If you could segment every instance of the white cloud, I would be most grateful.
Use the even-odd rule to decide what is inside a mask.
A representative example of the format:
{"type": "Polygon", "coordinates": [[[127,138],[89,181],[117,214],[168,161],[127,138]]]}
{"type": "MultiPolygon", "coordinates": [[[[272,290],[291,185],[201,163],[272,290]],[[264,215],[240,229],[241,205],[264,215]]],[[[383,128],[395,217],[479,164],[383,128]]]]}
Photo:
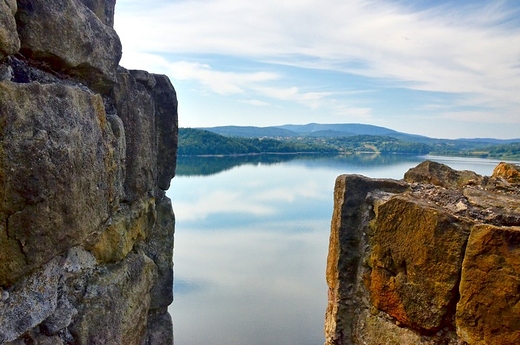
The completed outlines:
{"type": "MultiPolygon", "coordinates": [[[[247,214],[253,216],[275,216],[279,211],[279,207],[280,203],[292,203],[302,199],[323,199],[323,186],[314,181],[308,182],[295,188],[287,188],[283,182],[279,181],[268,188],[264,188],[262,192],[252,197],[248,192],[250,187],[255,185],[249,181],[241,182],[243,184],[237,185],[236,191],[232,192],[222,190],[217,188],[211,191],[206,191],[205,197],[194,200],[189,200],[185,199],[179,203],[174,203],[174,208],[177,215],[182,215],[182,221],[202,220],[212,215],[229,213],[238,214],[247,214]]],[[[289,179],[294,178],[290,175],[283,177],[289,179]]],[[[201,191],[196,191],[193,193],[198,193],[201,191]]]]}
{"type": "Polygon", "coordinates": [[[280,87],[266,86],[259,86],[254,88],[255,91],[262,95],[275,99],[286,101],[293,101],[308,107],[315,109],[321,106],[330,96],[335,94],[331,92],[301,92],[299,88],[294,86],[284,88],[280,87]]]}
{"type": "Polygon", "coordinates": [[[310,181],[304,185],[298,186],[297,190],[285,187],[276,187],[268,189],[262,192],[255,196],[255,203],[259,204],[263,204],[263,203],[271,205],[278,201],[282,201],[286,203],[291,203],[296,200],[304,198],[307,199],[323,199],[323,193],[321,191],[323,186],[321,186],[314,182],[310,181]]]}
{"type": "Polygon", "coordinates": [[[220,94],[239,94],[244,93],[244,89],[250,88],[255,84],[278,79],[278,75],[270,72],[265,72],[243,73],[216,71],[206,64],[195,63],[183,61],[172,63],[169,66],[171,73],[176,79],[183,80],[188,80],[192,79],[196,80],[214,92],[220,94]]]}
{"type": "MultiPolygon", "coordinates": [[[[421,88],[454,92],[471,92],[490,88],[484,82],[497,77],[501,78],[508,76],[514,85],[519,85],[520,81],[514,82],[513,76],[518,75],[518,66],[520,54],[520,29],[512,30],[493,24],[509,12],[495,3],[483,8],[464,8],[455,12],[451,6],[448,12],[442,8],[413,12],[390,2],[376,1],[283,1],[242,2],[231,0],[194,0],[160,4],[153,6],[146,4],[133,15],[125,11],[118,12],[116,27],[123,33],[125,47],[138,51],[180,53],[210,53],[258,58],[307,56],[330,62],[345,61],[364,61],[368,69],[351,71],[378,77],[387,76],[414,82],[421,88]],[[139,26],[135,22],[135,18],[139,18],[139,26]]],[[[119,0],[117,9],[124,8],[125,1],[119,0]]]]}
{"type": "MultiPolygon", "coordinates": [[[[282,101],[294,101],[302,105],[315,109],[321,106],[325,100],[335,94],[331,92],[301,92],[298,87],[284,87],[268,86],[266,83],[279,80],[281,76],[275,73],[265,71],[255,72],[232,72],[215,70],[207,64],[186,61],[170,62],[159,56],[146,53],[138,53],[122,61],[122,64],[128,68],[142,68],[145,66],[152,71],[163,73],[173,76],[176,80],[194,80],[200,83],[205,89],[221,95],[243,94],[249,91],[259,95],[282,101]]],[[[240,102],[252,105],[259,106],[270,105],[266,102],[257,100],[248,100],[240,102]]]]}
{"type": "Polygon", "coordinates": [[[275,73],[265,71],[255,72],[245,72],[241,73],[237,72],[222,71],[214,70],[210,65],[193,62],[184,61],[170,62],[160,56],[148,53],[134,53],[122,59],[121,64],[128,68],[146,68],[151,71],[170,75],[177,80],[195,80],[212,92],[223,95],[238,94],[242,94],[246,89],[250,89],[254,87],[258,84],[279,79],[279,75],[275,73]]]}
{"type": "MultiPolygon", "coordinates": [[[[453,4],[418,10],[401,2],[354,0],[290,0],[286,1],[184,0],[137,5],[134,1],[119,0],[117,5],[116,28],[121,35],[128,59],[133,59],[134,52],[154,54],[175,54],[195,56],[205,54],[274,62],[305,68],[327,69],[383,80],[389,85],[424,91],[451,93],[461,98],[456,101],[469,102],[505,113],[512,122],[520,107],[520,26],[513,23],[519,12],[506,7],[511,4],[503,1],[465,5],[453,4]]],[[[304,88],[299,84],[285,81],[283,87],[276,83],[286,76],[266,71],[256,72],[233,71],[233,65],[223,72],[208,64],[193,63],[184,61],[169,65],[172,77],[197,80],[208,89],[219,94],[241,94],[257,91],[262,96],[299,103],[314,109],[327,104],[334,96],[329,93],[304,88]]]]}
{"type": "Polygon", "coordinates": [[[256,106],[263,107],[261,106],[266,106],[271,105],[267,102],[261,101],[256,99],[252,99],[250,100],[245,100],[239,101],[242,103],[251,105],[256,106]]]}
{"type": "Polygon", "coordinates": [[[207,197],[198,200],[194,202],[185,202],[175,205],[176,212],[183,215],[183,219],[184,221],[205,219],[210,215],[225,213],[244,213],[252,215],[268,215],[277,212],[274,208],[267,205],[258,204],[253,201],[248,199],[242,192],[230,193],[221,190],[218,190],[208,193],[207,197]]]}

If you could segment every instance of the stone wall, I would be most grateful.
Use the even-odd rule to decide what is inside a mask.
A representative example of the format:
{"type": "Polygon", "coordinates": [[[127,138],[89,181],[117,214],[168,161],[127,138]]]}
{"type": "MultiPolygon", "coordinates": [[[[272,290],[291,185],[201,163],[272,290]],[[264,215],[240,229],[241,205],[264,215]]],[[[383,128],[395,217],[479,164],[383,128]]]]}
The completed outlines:
{"type": "Polygon", "coordinates": [[[166,76],[127,70],[119,66],[122,46],[113,28],[115,0],[0,0],[0,344],[173,344],[172,323],[166,307],[172,302],[173,271],[172,266],[174,219],[171,203],[165,194],[174,175],[177,146],[177,102],[175,90],[166,76]]]}
{"type": "Polygon", "coordinates": [[[327,266],[327,283],[329,287],[329,298],[325,323],[326,345],[361,344],[415,344],[448,344],[511,345],[520,343],[520,166],[502,163],[495,168],[492,177],[484,177],[469,171],[456,171],[442,164],[426,161],[406,173],[403,180],[370,179],[359,175],[341,175],[336,180],[334,209],[327,266]]]}

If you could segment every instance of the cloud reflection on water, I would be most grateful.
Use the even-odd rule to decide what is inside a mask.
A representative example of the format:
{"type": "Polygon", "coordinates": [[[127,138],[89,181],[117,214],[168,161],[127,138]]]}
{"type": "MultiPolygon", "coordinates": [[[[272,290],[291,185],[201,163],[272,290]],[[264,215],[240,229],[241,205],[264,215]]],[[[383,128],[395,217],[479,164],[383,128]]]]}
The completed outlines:
{"type": "MultiPolygon", "coordinates": [[[[298,204],[302,198],[308,199],[323,200],[330,196],[323,193],[324,188],[331,190],[333,183],[333,176],[327,181],[315,181],[311,179],[295,176],[293,167],[275,166],[243,166],[229,170],[226,174],[211,175],[214,183],[202,189],[202,181],[208,179],[200,176],[184,179],[183,186],[191,191],[182,202],[175,204],[175,212],[182,215],[181,221],[198,221],[203,220],[211,216],[224,213],[230,216],[244,214],[255,217],[272,216],[280,211],[289,203],[298,204]],[[271,171],[262,176],[258,174],[258,170],[271,171]]],[[[176,193],[174,184],[172,194],[173,201],[181,197],[176,193]]]]}
{"type": "Polygon", "coordinates": [[[206,219],[210,214],[233,213],[245,213],[251,215],[268,215],[277,212],[274,208],[267,205],[255,204],[255,200],[248,200],[244,193],[236,191],[216,190],[218,191],[210,191],[202,198],[189,202],[181,203],[175,207],[176,212],[184,215],[183,221],[206,219]]]}
{"type": "Polygon", "coordinates": [[[176,344],[241,344],[260,345],[283,344],[292,345],[323,343],[323,319],[326,303],[325,269],[332,200],[332,189],[335,177],[333,173],[328,177],[312,172],[315,178],[309,178],[309,169],[290,167],[283,165],[260,165],[237,166],[225,172],[204,177],[177,177],[168,193],[173,200],[177,221],[175,245],[175,261],[176,295],[171,311],[174,317],[176,344]]]}
{"type": "MultiPolygon", "coordinates": [[[[285,229],[292,226],[286,222],[269,224],[267,230],[257,229],[208,232],[193,231],[182,235],[182,243],[177,242],[175,251],[176,257],[184,257],[182,268],[176,265],[176,279],[182,281],[180,294],[175,286],[176,299],[172,309],[176,327],[176,344],[306,344],[318,344],[322,342],[321,332],[326,298],[326,290],[324,279],[328,235],[326,231],[313,231],[299,232],[291,228],[288,234],[285,229]],[[182,282],[202,282],[206,285],[201,288],[198,283],[190,286],[196,288],[184,294],[182,282]]],[[[328,224],[316,222],[306,226],[321,229],[328,224]]]]}
{"type": "MultiPolygon", "coordinates": [[[[325,281],[325,268],[332,207],[334,181],[341,173],[355,173],[375,177],[401,178],[406,171],[424,159],[419,157],[391,156],[369,160],[365,157],[329,157],[312,160],[294,159],[281,163],[247,163],[243,165],[224,164],[228,169],[222,170],[205,165],[205,170],[216,172],[208,175],[182,175],[175,178],[167,195],[172,199],[177,221],[175,239],[175,301],[170,308],[173,318],[176,345],[271,345],[275,344],[294,345],[323,345],[323,326],[327,292],[325,281]]],[[[465,160],[474,164],[456,168],[472,169],[482,174],[489,174],[493,166],[486,160],[465,160]]]]}

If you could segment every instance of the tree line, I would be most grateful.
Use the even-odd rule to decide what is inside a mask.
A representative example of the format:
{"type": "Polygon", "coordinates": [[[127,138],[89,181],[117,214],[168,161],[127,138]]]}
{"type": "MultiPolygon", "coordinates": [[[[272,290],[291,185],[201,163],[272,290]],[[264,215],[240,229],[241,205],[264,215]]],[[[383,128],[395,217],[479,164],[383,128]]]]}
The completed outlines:
{"type": "Polygon", "coordinates": [[[273,153],[328,153],[332,154],[379,153],[426,154],[430,152],[431,148],[427,144],[402,141],[391,137],[366,135],[359,135],[347,137],[322,138],[310,137],[286,138],[255,138],[227,137],[204,130],[191,128],[179,128],[178,155],[231,155],[273,153]]]}
{"type": "Polygon", "coordinates": [[[499,144],[493,145],[463,141],[441,141],[430,143],[426,143],[406,141],[388,136],[366,135],[356,135],[345,137],[311,137],[307,136],[278,138],[251,138],[223,136],[209,131],[191,128],[179,128],[178,154],[182,156],[222,155],[241,155],[271,153],[300,153],[345,154],[370,153],[422,155],[429,154],[451,156],[460,156],[516,160],[520,160],[520,143],[499,144]]]}

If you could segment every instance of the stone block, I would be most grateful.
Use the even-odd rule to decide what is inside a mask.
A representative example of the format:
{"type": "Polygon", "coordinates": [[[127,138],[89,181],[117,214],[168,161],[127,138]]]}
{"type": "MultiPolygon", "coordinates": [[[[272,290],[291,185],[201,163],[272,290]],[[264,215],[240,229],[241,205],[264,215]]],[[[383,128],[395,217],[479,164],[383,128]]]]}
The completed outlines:
{"type": "Polygon", "coordinates": [[[21,45],[20,51],[27,58],[40,61],[47,65],[49,69],[69,75],[82,80],[95,90],[102,93],[107,93],[116,81],[116,70],[122,54],[122,48],[119,38],[113,28],[104,24],[100,19],[79,0],[18,0],[17,24],[21,45]]]}
{"type": "Polygon", "coordinates": [[[20,84],[0,82],[0,141],[0,210],[4,221],[1,226],[5,228],[0,233],[0,286],[14,283],[18,278],[74,246],[96,237],[102,230],[111,210],[115,191],[115,176],[111,170],[114,166],[113,135],[108,125],[101,97],[76,87],[57,84],[42,85],[38,83],[20,84]]]}
{"type": "Polygon", "coordinates": [[[69,329],[74,338],[76,344],[80,345],[101,344],[142,344],[145,339],[150,301],[150,290],[157,279],[156,266],[153,261],[141,253],[130,253],[124,260],[101,267],[90,277],[81,305],[77,305],[78,315],[69,329]]]}
{"type": "Polygon", "coordinates": [[[406,193],[376,205],[375,218],[372,222],[372,231],[369,236],[370,248],[369,264],[371,271],[367,286],[373,306],[394,318],[402,325],[428,332],[433,332],[442,328],[449,320],[450,307],[456,303],[458,296],[458,284],[465,247],[471,224],[467,221],[458,219],[445,210],[430,205],[419,200],[407,197],[406,193]]]}
{"type": "Polygon", "coordinates": [[[15,18],[15,15],[17,11],[17,4],[16,0],[0,0],[0,61],[9,55],[15,54],[19,50],[20,46],[20,41],[18,35],[15,18]]]}
{"type": "Polygon", "coordinates": [[[9,289],[8,295],[0,301],[0,344],[6,342],[15,340],[19,337],[39,324],[51,315],[56,308],[57,304],[59,274],[61,258],[58,257],[47,264],[43,269],[25,277],[20,281],[9,289]]]}
{"type": "Polygon", "coordinates": [[[460,300],[457,305],[456,323],[457,327],[457,332],[463,340],[470,344],[492,344],[497,345],[516,344],[520,342],[520,227],[500,227],[489,225],[478,225],[473,229],[469,238],[462,270],[462,275],[460,285],[460,300]]]}

